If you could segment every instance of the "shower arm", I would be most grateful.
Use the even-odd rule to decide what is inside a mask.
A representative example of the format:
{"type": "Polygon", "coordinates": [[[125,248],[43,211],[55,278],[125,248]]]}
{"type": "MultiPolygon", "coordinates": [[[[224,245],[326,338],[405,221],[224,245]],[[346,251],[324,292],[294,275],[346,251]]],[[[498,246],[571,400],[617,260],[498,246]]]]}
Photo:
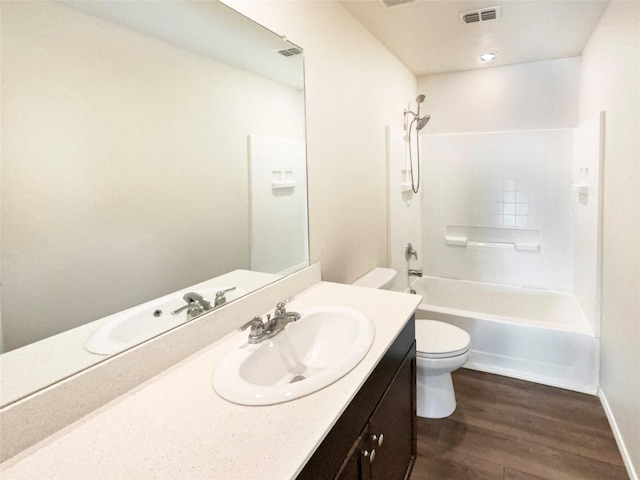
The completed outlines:
{"type": "Polygon", "coordinates": [[[403,125],[405,132],[406,130],[407,132],[409,124],[408,126],[407,116],[409,115],[412,115],[414,120],[416,116],[416,114],[412,111],[410,109],[410,102],[405,110],[404,108],[404,125],[403,125]]]}

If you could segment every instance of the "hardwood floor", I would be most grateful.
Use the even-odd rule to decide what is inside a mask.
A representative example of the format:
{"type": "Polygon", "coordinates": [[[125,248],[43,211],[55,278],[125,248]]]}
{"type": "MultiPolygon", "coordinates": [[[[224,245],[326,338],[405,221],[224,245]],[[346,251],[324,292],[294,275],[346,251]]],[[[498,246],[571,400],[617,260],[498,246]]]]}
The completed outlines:
{"type": "Polygon", "coordinates": [[[426,419],[418,417],[418,456],[410,480],[606,480],[629,479],[601,404],[597,397],[501,376],[461,368],[452,374],[458,407],[452,416],[444,419],[426,419]]]}

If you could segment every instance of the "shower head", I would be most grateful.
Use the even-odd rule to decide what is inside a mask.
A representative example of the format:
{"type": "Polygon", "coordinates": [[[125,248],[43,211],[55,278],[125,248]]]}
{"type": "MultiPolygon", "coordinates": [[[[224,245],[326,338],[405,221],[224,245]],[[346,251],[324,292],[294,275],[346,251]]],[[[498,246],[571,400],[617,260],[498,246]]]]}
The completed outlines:
{"type": "Polygon", "coordinates": [[[426,114],[428,115],[426,115],[422,117],[417,117],[417,121],[416,130],[418,131],[425,127],[429,121],[430,119],[430,115],[426,114]]]}
{"type": "Polygon", "coordinates": [[[417,130],[424,128],[430,119],[430,115],[425,115],[424,117],[420,117],[420,107],[422,103],[426,100],[426,96],[423,94],[421,94],[416,97],[417,108],[417,112],[414,113],[413,111],[406,109],[404,111],[404,120],[405,118],[404,129],[412,128],[415,121],[417,130]],[[413,117],[409,126],[407,120],[407,116],[413,117]]]}
{"type": "Polygon", "coordinates": [[[425,95],[421,94],[416,97],[417,106],[417,110],[416,117],[418,117],[420,112],[420,108],[421,104],[425,101],[426,98],[425,95]]]}

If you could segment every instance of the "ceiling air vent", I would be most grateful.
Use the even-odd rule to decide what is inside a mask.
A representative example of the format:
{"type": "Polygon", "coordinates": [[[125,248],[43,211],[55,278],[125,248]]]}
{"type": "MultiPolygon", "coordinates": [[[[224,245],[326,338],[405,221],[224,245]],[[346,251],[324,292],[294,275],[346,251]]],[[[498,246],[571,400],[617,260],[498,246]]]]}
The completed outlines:
{"type": "Polygon", "coordinates": [[[295,47],[293,48],[281,50],[278,50],[278,53],[286,57],[289,57],[301,54],[302,53],[302,49],[295,47]]]}
{"type": "Polygon", "coordinates": [[[410,3],[412,3],[416,0],[381,0],[383,4],[387,7],[391,7],[403,4],[410,3]]]}
{"type": "Polygon", "coordinates": [[[459,14],[461,20],[466,24],[498,19],[501,18],[501,6],[496,6],[494,7],[490,7],[478,10],[470,11],[463,12],[459,14]]]}

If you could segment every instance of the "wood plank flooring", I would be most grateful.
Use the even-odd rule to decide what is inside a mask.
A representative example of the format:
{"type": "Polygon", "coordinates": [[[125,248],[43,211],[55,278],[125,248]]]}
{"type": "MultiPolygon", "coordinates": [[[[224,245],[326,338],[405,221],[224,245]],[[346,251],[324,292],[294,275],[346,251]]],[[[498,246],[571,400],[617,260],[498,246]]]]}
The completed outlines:
{"type": "Polygon", "coordinates": [[[461,368],[452,374],[457,401],[457,408],[453,415],[444,419],[426,419],[418,417],[418,456],[410,480],[629,480],[603,409],[597,397],[501,376],[461,368]]]}

